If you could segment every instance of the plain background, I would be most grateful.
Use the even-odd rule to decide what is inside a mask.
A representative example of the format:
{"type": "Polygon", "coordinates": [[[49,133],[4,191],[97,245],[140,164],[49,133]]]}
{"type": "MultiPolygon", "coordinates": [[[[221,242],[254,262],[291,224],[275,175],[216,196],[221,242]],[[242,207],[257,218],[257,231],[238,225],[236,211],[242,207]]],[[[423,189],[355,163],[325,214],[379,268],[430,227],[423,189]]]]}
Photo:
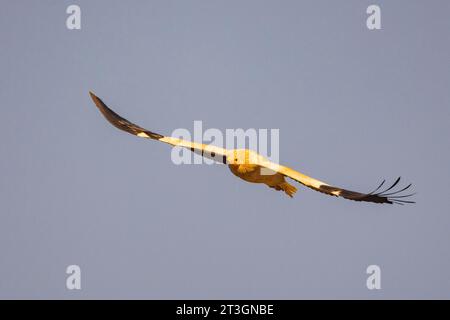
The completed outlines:
{"type": "Polygon", "coordinates": [[[287,298],[450,298],[450,213],[449,196],[450,76],[450,1],[205,1],[0,1],[0,92],[1,114],[0,137],[0,298],[287,298]],[[280,128],[280,162],[332,184],[363,192],[372,190],[384,177],[391,181],[400,175],[417,190],[416,205],[396,206],[361,203],[330,197],[301,187],[294,200],[261,185],[252,185],[235,178],[225,166],[173,165],[168,145],[136,138],[114,128],[104,120],[87,95],[91,89],[121,115],[153,131],[168,135],[176,128],[192,129],[194,120],[202,120],[205,128],[280,128]],[[82,269],[82,291],[66,290],[66,266],[77,263],[82,269]],[[373,3],[381,6],[382,30],[371,31],[366,28],[366,8],[373,3]],[[373,263],[382,267],[382,290],[366,289],[366,268],[373,263]],[[66,29],[66,8],[71,4],[81,5],[82,30],[66,29]]]}

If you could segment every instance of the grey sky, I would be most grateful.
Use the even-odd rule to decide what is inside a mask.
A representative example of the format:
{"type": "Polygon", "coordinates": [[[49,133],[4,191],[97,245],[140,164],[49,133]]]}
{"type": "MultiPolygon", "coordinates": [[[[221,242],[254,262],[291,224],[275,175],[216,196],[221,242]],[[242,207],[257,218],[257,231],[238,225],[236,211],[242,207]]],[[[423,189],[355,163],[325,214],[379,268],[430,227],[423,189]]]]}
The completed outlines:
{"type": "Polygon", "coordinates": [[[450,1],[75,1],[82,8],[82,30],[72,32],[65,27],[66,8],[72,1],[2,1],[0,15],[0,95],[2,122],[0,129],[0,298],[375,298],[450,298],[450,207],[449,203],[450,67],[450,1]],[[202,165],[175,166],[170,160],[170,148],[166,145],[133,137],[112,127],[101,116],[88,97],[91,89],[121,115],[158,133],[169,134],[176,128],[192,129],[194,120],[202,120],[205,128],[280,128],[280,162],[330,183],[358,191],[370,191],[384,178],[393,179],[400,175],[415,185],[417,205],[394,206],[359,203],[326,196],[301,187],[294,200],[261,185],[251,185],[233,176],[226,167],[202,165]],[[369,31],[365,24],[367,6],[374,3],[382,7],[382,31],[369,31]],[[82,291],[67,291],[65,268],[72,263],[82,268],[82,291]],[[377,263],[382,269],[382,290],[369,291],[366,287],[366,266],[377,263]]]}

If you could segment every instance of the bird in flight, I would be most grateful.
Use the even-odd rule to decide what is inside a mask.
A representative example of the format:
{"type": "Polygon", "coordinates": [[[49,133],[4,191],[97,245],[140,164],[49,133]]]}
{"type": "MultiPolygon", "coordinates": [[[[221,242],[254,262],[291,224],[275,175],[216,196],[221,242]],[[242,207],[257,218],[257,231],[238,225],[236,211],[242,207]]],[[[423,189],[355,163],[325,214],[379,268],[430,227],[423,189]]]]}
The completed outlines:
{"type": "Polygon", "coordinates": [[[111,124],[119,129],[139,137],[155,140],[166,143],[170,145],[189,149],[194,152],[220,163],[226,164],[234,175],[248,182],[255,183],[262,183],[273,189],[285,192],[291,198],[298,189],[286,181],[286,177],[300,183],[305,186],[325,194],[356,201],[379,203],[397,204],[416,203],[413,201],[404,199],[414,195],[410,194],[403,195],[402,192],[410,188],[411,184],[398,190],[393,191],[400,181],[400,177],[396,179],[394,183],[382,191],[385,180],[374,190],[369,193],[360,193],[333,186],[304,174],[285,166],[272,162],[254,151],[246,149],[237,149],[229,150],[215,146],[198,143],[162,135],[143,128],[123,118],[112,110],[98,97],[94,93],[90,92],[90,96],[97,107],[103,115],[111,124]]]}

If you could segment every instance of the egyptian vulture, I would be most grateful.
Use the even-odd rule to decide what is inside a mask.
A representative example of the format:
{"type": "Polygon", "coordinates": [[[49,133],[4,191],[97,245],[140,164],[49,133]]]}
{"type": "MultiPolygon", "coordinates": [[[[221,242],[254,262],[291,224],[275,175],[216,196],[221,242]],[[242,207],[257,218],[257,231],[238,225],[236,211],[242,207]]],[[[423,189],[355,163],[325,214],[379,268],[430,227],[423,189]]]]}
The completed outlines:
{"type": "Polygon", "coordinates": [[[112,110],[99,98],[94,93],[90,92],[90,96],[97,107],[106,119],[114,126],[122,130],[139,137],[160,141],[173,146],[183,147],[223,164],[227,164],[232,173],[238,177],[248,182],[255,183],[262,183],[276,190],[283,191],[291,198],[298,189],[286,181],[286,177],[290,178],[312,189],[328,195],[340,197],[356,201],[361,201],[379,203],[397,204],[414,203],[414,201],[404,199],[414,195],[412,194],[402,195],[401,193],[411,187],[411,183],[399,190],[394,191],[394,187],[399,183],[400,177],[396,179],[394,183],[386,189],[380,191],[385,182],[385,180],[373,191],[369,193],[361,193],[344,189],[330,185],[326,183],[303,174],[288,167],[277,164],[273,162],[253,151],[246,149],[239,149],[229,150],[215,146],[198,143],[158,134],[134,124],[118,115],[112,110]]]}

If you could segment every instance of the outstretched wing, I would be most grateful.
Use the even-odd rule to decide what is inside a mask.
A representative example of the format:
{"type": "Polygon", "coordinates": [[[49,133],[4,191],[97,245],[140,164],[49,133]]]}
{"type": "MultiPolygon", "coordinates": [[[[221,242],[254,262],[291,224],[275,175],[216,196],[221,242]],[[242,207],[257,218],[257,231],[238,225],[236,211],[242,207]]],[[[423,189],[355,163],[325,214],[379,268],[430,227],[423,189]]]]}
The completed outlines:
{"type": "Polygon", "coordinates": [[[385,183],[385,180],[373,191],[369,193],[363,193],[352,191],[337,187],[332,186],[326,183],[308,176],[292,169],[284,166],[279,165],[269,161],[263,161],[259,163],[261,166],[280,173],[314,190],[333,196],[342,197],[346,199],[357,201],[363,201],[367,202],[396,204],[415,203],[414,201],[406,200],[403,198],[407,198],[413,195],[413,194],[402,195],[401,193],[411,187],[411,184],[397,191],[393,191],[394,187],[397,186],[400,181],[400,177],[389,187],[383,191],[379,191],[385,183]]]}
{"type": "Polygon", "coordinates": [[[187,148],[194,152],[211,159],[225,164],[226,160],[227,150],[219,147],[184,140],[172,137],[167,137],[143,128],[131,122],[120,116],[112,110],[98,97],[93,92],[89,92],[90,96],[97,107],[106,119],[114,126],[119,129],[139,137],[151,139],[163,142],[175,146],[187,148]]]}

